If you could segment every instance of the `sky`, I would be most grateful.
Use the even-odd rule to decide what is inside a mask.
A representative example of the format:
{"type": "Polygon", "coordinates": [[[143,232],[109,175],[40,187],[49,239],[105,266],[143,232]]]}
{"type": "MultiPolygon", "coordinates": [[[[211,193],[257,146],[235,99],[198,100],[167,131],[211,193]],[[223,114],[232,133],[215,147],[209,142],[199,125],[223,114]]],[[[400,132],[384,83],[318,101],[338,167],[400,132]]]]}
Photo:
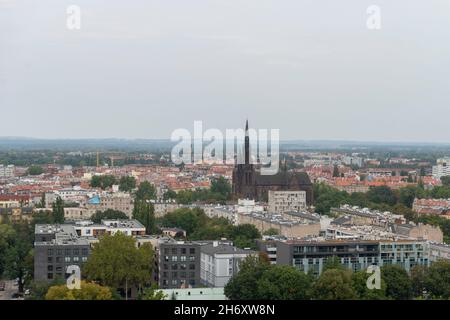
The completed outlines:
{"type": "Polygon", "coordinates": [[[203,128],[233,129],[243,127],[247,117],[252,128],[280,129],[280,139],[430,142],[450,142],[450,1],[442,0],[173,0],[0,0],[0,136],[14,136],[44,138],[123,138],[168,139],[176,128],[193,129],[195,119],[203,122],[203,128]],[[81,10],[80,30],[67,29],[67,7],[76,4],[81,10]],[[377,5],[380,10],[380,29],[369,29],[367,7],[377,5]]]}

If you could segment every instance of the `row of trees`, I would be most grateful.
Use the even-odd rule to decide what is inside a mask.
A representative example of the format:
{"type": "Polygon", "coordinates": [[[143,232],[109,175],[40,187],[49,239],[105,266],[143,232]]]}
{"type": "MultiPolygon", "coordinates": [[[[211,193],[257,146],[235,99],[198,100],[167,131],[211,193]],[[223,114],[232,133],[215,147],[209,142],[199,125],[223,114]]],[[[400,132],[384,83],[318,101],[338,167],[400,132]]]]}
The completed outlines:
{"type": "Polygon", "coordinates": [[[392,265],[381,267],[381,274],[380,289],[369,289],[366,282],[371,274],[362,271],[354,272],[341,266],[335,258],[328,260],[320,276],[316,277],[311,273],[306,274],[291,266],[270,265],[264,256],[247,258],[242,264],[239,273],[232,278],[225,287],[225,294],[229,299],[238,300],[270,299],[275,300],[302,300],[307,299],[330,300],[362,299],[367,300],[385,299],[404,300],[416,298],[441,299],[450,299],[450,284],[448,280],[450,276],[450,261],[440,261],[433,264],[429,267],[419,266],[414,267],[410,275],[400,266],[392,265]]]}
{"type": "Polygon", "coordinates": [[[189,240],[217,240],[222,238],[226,238],[232,240],[236,246],[243,248],[249,247],[254,249],[255,245],[255,239],[261,238],[261,235],[254,225],[244,224],[236,226],[232,225],[229,221],[223,218],[209,218],[202,209],[196,208],[192,209],[186,208],[181,208],[167,214],[163,217],[159,219],[159,225],[166,227],[178,227],[184,229],[186,232],[189,240]]]}
{"type": "Polygon", "coordinates": [[[91,178],[90,186],[94,188],[100,188],[104,190],[110,188],[114,185],[119,185],[119,191],[130,192],[136,188],[136,179],[131,176],[124,176],[119,179],[112,175],[96,175],[91,178]]]}

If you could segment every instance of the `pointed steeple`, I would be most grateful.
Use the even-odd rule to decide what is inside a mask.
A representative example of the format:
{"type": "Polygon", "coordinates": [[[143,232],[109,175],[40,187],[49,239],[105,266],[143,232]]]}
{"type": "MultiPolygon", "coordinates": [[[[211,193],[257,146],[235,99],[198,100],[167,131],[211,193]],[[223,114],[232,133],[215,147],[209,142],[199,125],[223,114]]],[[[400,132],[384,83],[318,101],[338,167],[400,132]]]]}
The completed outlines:
{"type": "Polygon", "coordinates": [[[248,133],[248,119],[246,119],[245,131],[247,135],[248,133]]]}
{"type": "Polygon", "coordinates": [[[250,164],[250,151],[249,140],[248,123],[248,119],[246,120],[245,133],[245,142],[244,146],[245,158],[245,163],[246,165],[250,164]]]}

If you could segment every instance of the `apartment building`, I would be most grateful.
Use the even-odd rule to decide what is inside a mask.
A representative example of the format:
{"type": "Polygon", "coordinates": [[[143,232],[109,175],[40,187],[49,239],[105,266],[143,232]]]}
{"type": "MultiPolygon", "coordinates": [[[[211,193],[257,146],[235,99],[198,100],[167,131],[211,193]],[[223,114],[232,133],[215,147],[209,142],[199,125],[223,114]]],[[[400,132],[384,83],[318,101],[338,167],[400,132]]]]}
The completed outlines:
{"type": "Polygon", "coordinates": [[[67,267],[71,265],[76,265],[80,266],[87,261],[90,251],[90,244],[86,239],[80,238],[72,225],[48,225],[36,224],[35,229],[34,256],[34,280],[43,281],[50,281],[57,278],[67,278],[67,267]]]}
{"type": "Polygon", "coordinates": [[[307,206],[306,201],[306,191],[273,191],[269,190],[268,195],[268,211],[274,213],[282,213],[290,211],[295,211],[297,212],[306,210],[307,206]]]}
{"type": "Polygon", "coordinates": [[[0,179],[6,179],[11,178],[15,176],[15,166],[13,165],[7,165],[7,166],[0,164],[0,179]]]}
{"type": "Polygon", "coordinates": [[[116,210],[124,212],[130,219],[134,208],[134,204],[132,196],[130,194],[122,192],[118,192],[116,193],[106,193],[99,196],[94,197],[89,200],[85,208],[97,211],[104,211],[108,209],[116,210]]]}
{"type": "Polygon", "coordinates": [[[317,276],[321,273],[327,260],[332,257],[337,257],[340,261],[342,265],[354,271],[364,270],[371,265],[378,265],[380,266],[393,264],[400,265],[409,272],[414,265],[429,265],[429,244],[424,241],[417,241],[401,240],[397,241],[379,240],[369,240],[311,241],[289,240],[277,242],[277,264],[284,265],[291,265],[307,273],[311,271],[317,276]]]}
{"type": "Polygon", "coordinates": [[[4,208],[0,207],[0,223],[1,223],[5,221],[15,222],[26,221],[30,222],[32,220],[33,216],[33,208],[31,207],[8,207],[4,208]]]}
{"type": "Polygon", "coordinates": [[[441,177],[446,176],[450,176],[450,157],[445,157],[447,158],[443,158],[437,159],[436,165],[432,167],[432,176],[437,179],[441,179],[441,177]]]}
{"type": "Polygon", "coordinates": [[[174,241],[170,241],[159,244],[159,261],[158,265],[159,269],[159,287],[163,289],[182,288],[194,288],[200,286],[200,244],[192,242],[174,241]]]}
{"type": "Polygon", "coordinates": [[[201,252],[200,257],[201,260],[200,265],[200,279],[202,284],[209,287],[224,287],[233,276],[234,275],[239,272],[241,262],[250,255],[256,254],[255,251],[240,249],[228,244],[217,241],[213,241],[213,243],[202,245],[200,251],[201,252]]]}

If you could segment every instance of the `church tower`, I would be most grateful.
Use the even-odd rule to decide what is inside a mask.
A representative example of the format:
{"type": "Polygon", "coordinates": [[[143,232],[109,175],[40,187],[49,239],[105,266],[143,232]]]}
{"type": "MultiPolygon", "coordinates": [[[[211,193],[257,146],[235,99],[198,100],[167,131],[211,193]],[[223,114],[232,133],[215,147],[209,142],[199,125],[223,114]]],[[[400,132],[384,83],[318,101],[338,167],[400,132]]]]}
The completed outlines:
{"type": "Polygon", "coordinates": [[[235,196],[242,198],[254,199],[256,191],[255,186],[255,169],[254,165],[250,161],[250,143],[249,138],[248,119],[245,126],[244,153],[244,164],[236,164],[233,173],[232,191],[235,196]]]}

